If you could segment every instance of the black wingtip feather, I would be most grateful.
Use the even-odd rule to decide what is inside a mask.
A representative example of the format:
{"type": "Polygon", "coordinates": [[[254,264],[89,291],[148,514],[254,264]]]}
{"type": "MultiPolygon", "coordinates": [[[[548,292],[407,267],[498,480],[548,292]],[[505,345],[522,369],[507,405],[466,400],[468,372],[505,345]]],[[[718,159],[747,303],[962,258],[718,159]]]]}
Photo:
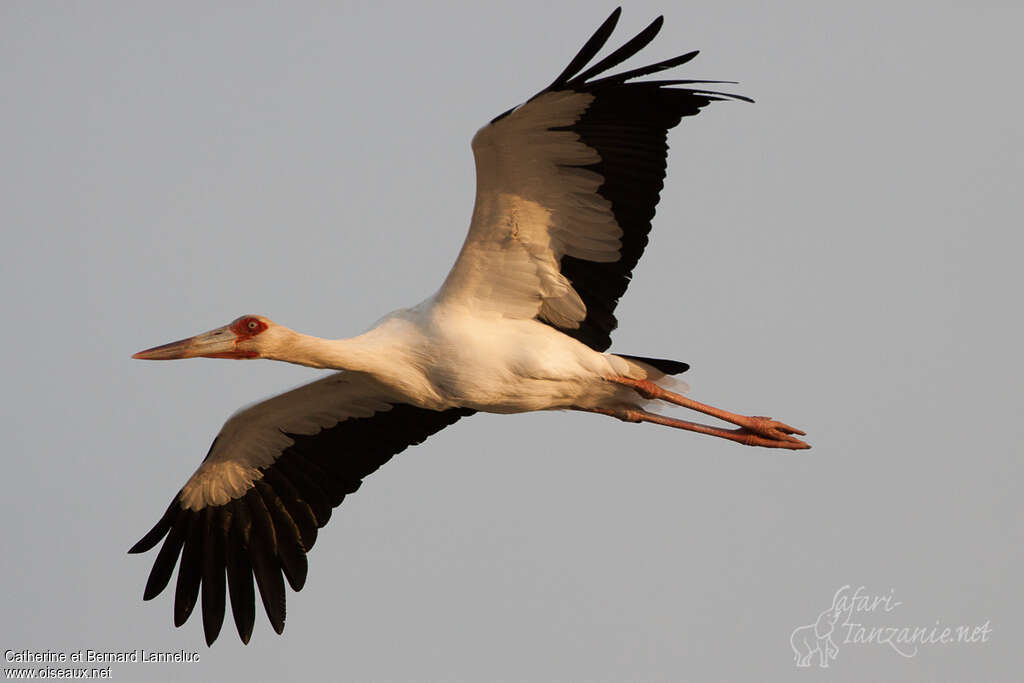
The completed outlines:
{"type": "Polygon", "coordinates": [[[588,40],[559,76],[551,84],[548,89],[558,89],[562,87],[592,59],[597,54],[607,41],[614,29],[621,14],[621,7],[617,7],[588,40]]]}
{"type": "Polygon", "coordinates": [[[169,531],[173,525],[178,511],[181,509],[178,496],[175,496],[165,512],[154,526],[147,534],[128,550],[128,554],[137,554],[146,552],[152,549],[169,531]]]}
{"type": "MultiPolygon", "coordinates": [[[[637,68],[632,70],[608,76],[586,84],[591,87],[595,87],[604,84],[623,84],[627,81],[631,80],[679,66],[692,60],[699,54],[699,50],[695,50],[684,54],[646,66],[637,68]]],[[[585,85],[581,83],[579,85],[585,85]]]]}
{"type": "Polygon", "coordinates": [[[307,576],[308,566],[298,527],[289,514],[282,500],[266,482],[262,479],[255,481],[255,488],[272,517],[272,524],[278,536],[277,551],[285,577],[292,589],[297,592],[303,587],[307,576]]]}
{"type": "Polygon", "coordinates": [[[657,35],[661,29],[665,19],[660,15],[642,31],[596,64],[568,81],[566,85],[571,87],[575,83],[583,83],[593,76],[613,68],[636,54],[650,43],[657,35]]]}
{"type": "Polygon", "coordinates": [[[155,560],[143,594],[143,599],[147,601],[152,599],[166,587],[172,574],[185,538],[185,528],[190,524],[190,516],[186,512],[177,517],[166,538],[155,560]]]}
{"type": "Polygon", "coordinates": [[[255,619],[255,606],[252,568],[248,558],[248,549],[252,526],[250,516],[246,505],[242,500],[236,499],[229,504],[232,508],[232,525],[229,538],[227,564],[228,591],[230,598],[233,616],[240,639],[244,644],[248,644],[253,631],[255,619]]]}
{"type": "Polygon", "coordinates": [[[737,100],[749,103],[756,103],[753,99],[746,96],[736,94],[717,91],[703,90],[697,90],[691,89],[687,91],[699,96],[703,96],[715,101],[732,100],[737,100]]]}
{"type": "Polygon", "coordinates": [[[271,515],[258,491],[254,488],[241,499],[247,503],[253,522],[253,529],[250,537],[249,558],[260,594],[267,616],[276,632],[280,634],[284,629],[285,609],[285,588],[280,566],[278,562],[278,543],[271,515]]]}
{"type": "Polygon", "coordinates": [[[205,540],[204,545],[201,606],[202,610],[204,634],[207,646],[211,646],[218,636],[222,627],[225,611],[226,576],[225,571],[225,546],[227,531],[230,527],[230,513],[219,513],[213,508],[209,507],[203,510],[205,540]]]}
{"type": "Polygon", "coordinates": [[[203,521],[200,514],[194,513],[191,517],[181,553],[174,602],[174,623],[176,627],[182,626],[191,614],[198,597],[201,579],[202,559],[204,552],[204,538],[205,534],[200,532],[203,521]]]}
{"type": "Polygon", "coordinates": [[[279,634],[283,633],[286,610],[285,603],[285,589],[283,576],[278,565],[272,561],[273,557],[265,545],[264,540],[255,537],[249,551],[249,560],[265,611],[270,622],[275,631],[279,634]]]}

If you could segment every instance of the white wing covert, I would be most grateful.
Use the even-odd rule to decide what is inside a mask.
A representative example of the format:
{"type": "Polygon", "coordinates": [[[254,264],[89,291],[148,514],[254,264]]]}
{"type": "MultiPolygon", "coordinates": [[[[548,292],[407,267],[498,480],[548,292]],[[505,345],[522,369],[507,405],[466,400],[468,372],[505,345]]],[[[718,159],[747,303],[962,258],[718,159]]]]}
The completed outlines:
{"type": "Polygon", "coordinates": [[[694,52],[623,73],[592,80],[637,53],[651,41],[662,27],[661,17],[613,53],[582,72],[608,39],[621,13],[617,8],[552,84],[520,106],[500,115],[476,134],[473,144],[477,176],[477,191],[470,229],[458,258],[439,293],[439,302],[449,301],[512,318],[538,318],[602,352],[610,346],[610,332],[618,325],[613,312],[645,247],[665,173],[667,151],[666,132],[714,100],[745,97],[711,91],[669,86],[722,82],[701,80],[628,81],[685,63],[698,54],[694,52]]]}

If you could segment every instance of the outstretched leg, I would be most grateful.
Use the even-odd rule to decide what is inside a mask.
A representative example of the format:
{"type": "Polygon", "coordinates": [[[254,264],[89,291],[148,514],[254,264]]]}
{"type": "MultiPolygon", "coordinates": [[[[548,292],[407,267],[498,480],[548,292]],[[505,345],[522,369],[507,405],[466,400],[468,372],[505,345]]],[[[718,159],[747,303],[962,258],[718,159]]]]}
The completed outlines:
{"type": "Polygon", "coordinates": [[[644,398],[662,400],[707,414],[739,426],[739,430],[728,430],[662,416],[635,409],[613,411],[607,410],[594,411],[636,422],[644,421],[656,423],[724,438],[748,445],[795,449],[811,448],[808,444],[796,438],[792,434],[805,435],[802,431],[767,417],[739,415],[704,404],[667,390],[647,380],[637,380],[621,376],[609,378],[614,382],[630,387],[644,398]]]}
{"type": "Polygon", "coordinates": [[[731,430],[664,416],[652,413],[639,409],[612,409],[592,408],[587,411],[611,416],[627,422],[649,422],[709,435],[731,440],[744,445],[759,446],[770,448],[782,448],[794,450],[809,449],[809,445],[793,437],[788,437],[784,439],[769,438],[743,428],[731,430]]]}

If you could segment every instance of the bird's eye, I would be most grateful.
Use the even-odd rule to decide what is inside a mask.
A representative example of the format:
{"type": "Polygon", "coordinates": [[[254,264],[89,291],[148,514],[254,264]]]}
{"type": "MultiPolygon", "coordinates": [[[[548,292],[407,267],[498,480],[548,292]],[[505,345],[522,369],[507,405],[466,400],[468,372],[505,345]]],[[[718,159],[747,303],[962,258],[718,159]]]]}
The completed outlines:
{"type": "Polygon", "coordinates": [[[257,329],[259,325],[258,321],[254,320],[255,319],[251,319],[247,322],[247,326],[249,330],[255,330],[257,329]]]}

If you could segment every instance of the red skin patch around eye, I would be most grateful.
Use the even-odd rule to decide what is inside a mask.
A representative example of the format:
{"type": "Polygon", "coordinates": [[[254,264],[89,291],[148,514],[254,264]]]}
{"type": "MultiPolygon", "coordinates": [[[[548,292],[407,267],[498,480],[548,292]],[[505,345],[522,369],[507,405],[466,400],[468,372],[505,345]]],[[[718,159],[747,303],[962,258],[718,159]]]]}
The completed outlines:
{"type": "Polygon", "coordinates": [[[249,339],[266,330],[268,326],[263,322],[255,318],[243,318],[232,325],[231,330],[236,334],[236,343],[242,341],[249,339]],[[256,323],[255,327],[250,330],[250,323],[256,323]]]}
{"type": "MultiPolygon", "coordinates": [[[[234,342],[236,346],[240,342],[250,339],[259,334],[268,328],[267,324],[255,318],[246,317],[237,321],[230,326],[230,330],[234,333],[236,338],[234,342]],[[255,323],[254,327],[250,328],[250,323],[255,323]]],[[[249,350],[237,350],[229,352],[213,354],[207,354],[206,357],[213,358],[240,359],[250,359],[259,357],[258,352],[249,350]]]]}

